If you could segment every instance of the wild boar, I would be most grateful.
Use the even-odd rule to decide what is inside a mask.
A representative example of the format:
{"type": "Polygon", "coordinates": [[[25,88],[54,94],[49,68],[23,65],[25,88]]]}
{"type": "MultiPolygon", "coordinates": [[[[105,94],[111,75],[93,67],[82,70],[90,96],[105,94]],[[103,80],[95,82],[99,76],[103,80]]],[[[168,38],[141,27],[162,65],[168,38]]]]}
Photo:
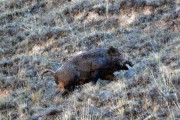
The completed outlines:
{"type": "Polygon", "coordinates": [[[55,71],[48,69],[41,73],[41,77],[43,78],[43,75],[48,72],[51,72],[53,75],[58,88],[59,88],[63,95],[69,92],[74,89],[75,86],[81,85],[86,83],[91,82],[96,85],[96,83],[99,78],[103,80],[116,81],[117,81],[117,79],[113,73],[116,71],[123,70],[128,70],[128,66],[133,66],[132,62],[129,61],[125,59],[118,49],[111,46],[108,48],[101,48],[93,49],[78,55],[64,63],[57,71],[55,71]]]}

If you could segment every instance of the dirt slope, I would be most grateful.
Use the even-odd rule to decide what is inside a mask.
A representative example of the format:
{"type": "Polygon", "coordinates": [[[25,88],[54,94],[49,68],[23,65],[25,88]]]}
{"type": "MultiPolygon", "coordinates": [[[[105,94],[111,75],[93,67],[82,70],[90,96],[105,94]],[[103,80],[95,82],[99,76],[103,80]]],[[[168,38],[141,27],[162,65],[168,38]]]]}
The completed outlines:
{"type": "Polygon", "coordinates": [[[177,0],[7,0],[0,0],[0,120],[13,119],[44,119],[42,120],[55,119],[65,120],[74,119],[86,120],[95,119],[133,120],[135,119],[139,120],[143,119],[147,120],[156,119],[180,119],[180,24],[180,2],[177,0]],[[67,97],[62,98],[55,84],[54,79],[50,76],[46,76],[44,80],[39,79],[39,74],[43,69],[48,68],[55,70],[60,67],[63,62],[77,54],[92,48],[101,47],[105,48],[109,46],[114,46],[124,50],[124,55],[133,61],[135,65],[130,71],[122,71],[115,73],[119,79],[118,83],[111,82],[111,83],[99,81],[97,86],[92,86],[89,84],[83,85],[81,90],[77,90],[67,97]]]}

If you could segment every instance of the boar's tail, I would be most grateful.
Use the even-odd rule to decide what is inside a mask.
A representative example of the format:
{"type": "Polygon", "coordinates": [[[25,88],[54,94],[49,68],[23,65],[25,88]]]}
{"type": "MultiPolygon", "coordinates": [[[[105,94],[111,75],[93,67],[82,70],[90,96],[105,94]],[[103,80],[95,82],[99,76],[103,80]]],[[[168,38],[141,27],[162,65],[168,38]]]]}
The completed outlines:
{"type": "Polygon", "coordinates": [[[41,79],[43,79],[44,74],[48,72],[49,72],[54,75],[52,76],[55,76],[55,71],[49,69],[45,69],[41,74],[41,79]]]}

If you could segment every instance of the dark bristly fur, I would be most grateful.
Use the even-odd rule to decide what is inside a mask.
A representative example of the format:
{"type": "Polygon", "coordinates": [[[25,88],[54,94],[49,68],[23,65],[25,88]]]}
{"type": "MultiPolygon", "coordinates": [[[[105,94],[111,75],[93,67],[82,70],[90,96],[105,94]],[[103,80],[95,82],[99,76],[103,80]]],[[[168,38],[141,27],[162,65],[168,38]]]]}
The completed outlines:
{"type": "Polygon", "coordinates": [[[99,78],[112,81],[117,81],[117,80],[113,73],[116,71],[123,70],[128,70],[128,69],[127,65],[132,66],[133,66],[131,62],[123,58],[122,54],[119,51],[119,50],[113,47],[108,47],[110,48],[104,49],[100,48],[91,50],[83,53],[69,60],[65,63],[56,71],[51,70],[47,69],[41,74],[42,78],[45,73],[50,72],[52,73],[55,79],[56,84],[63,94],[67,93],[72,90],[75,86],[91,82],[96,85],[96,83],[99,78]]]}

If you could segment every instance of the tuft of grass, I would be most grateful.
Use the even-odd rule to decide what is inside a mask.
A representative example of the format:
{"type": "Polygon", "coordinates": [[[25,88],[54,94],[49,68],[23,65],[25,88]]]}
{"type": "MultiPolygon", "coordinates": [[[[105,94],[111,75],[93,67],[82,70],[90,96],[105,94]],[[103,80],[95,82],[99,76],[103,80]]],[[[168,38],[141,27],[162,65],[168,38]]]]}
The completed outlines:
{"type": "Polygon", "coordinates": [[[39,105],[40,104],[40,100],[43,95],[42,94],[40,90],[38,91],[36,91],[36,92],[32,94],[31,98],[33,103],[39,105]]]}

